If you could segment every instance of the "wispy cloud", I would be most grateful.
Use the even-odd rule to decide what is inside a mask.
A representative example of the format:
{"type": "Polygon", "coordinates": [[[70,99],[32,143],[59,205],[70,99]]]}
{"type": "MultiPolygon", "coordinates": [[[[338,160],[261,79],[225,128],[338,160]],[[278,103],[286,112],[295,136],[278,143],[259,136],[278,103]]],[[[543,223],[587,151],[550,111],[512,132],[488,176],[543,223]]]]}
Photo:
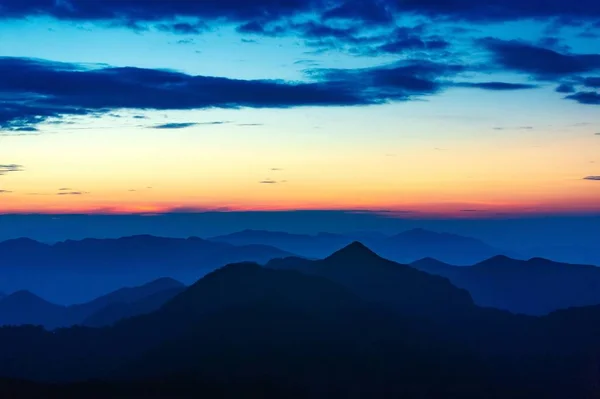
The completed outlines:
{"type": "Polygon", "coordinates": [[[583,180],[596,181],[600,181],[600,176],[588,176],[583,178],[585,179],[583,180]]]}
{"type": "Polygon", "coordinates": [[[77,191],[63,191],[58,193],[55,195],[64,196],[75,196],[91,194],[89,192],[77,191]]]}
{"type": "Polygon", "coordinates": [[[202,122],[196,124],[198,125],[219,125],[228,124],[232,122],[230,121],[212,121],[208,122],[202,122]]]}
{"type": "Polygon", "coordinates": [[[196,23],[181,22],[173,23],[163,23],[156,25],[156,28],[161,31],[168,32],[180,35],[196,35],[200,34],[209,30],[209,26],[205,23],[200,21],[196,23]]]}
{"type": "Polygon", "coordinates": [[[24,171],[24,169],[23,165],[15,164],[0,164],[0,175],[4,175],[11,172],[19,172],[24,171]]]}
{"type": "Polygon", "coordinates": [[[532,130],[535,128],[531,126],[518,126],[516,127],[494,127],[494,130],[502,131],[505,130],[532,130]]]}
{"type": "Polygon", "coordinates": [[[198,125],[198,123],[195,123],[190,122],[186,123],[169,123],[153,126],[150,128],[157,129],[182,129],[192,127],[198,125]]]}
{"type": "Polygon", "coordinates": [[[6,194],[13,193],[13,191],[7,190],[2,190],[4,189],[0,190],[0,194],[6,194]]]}

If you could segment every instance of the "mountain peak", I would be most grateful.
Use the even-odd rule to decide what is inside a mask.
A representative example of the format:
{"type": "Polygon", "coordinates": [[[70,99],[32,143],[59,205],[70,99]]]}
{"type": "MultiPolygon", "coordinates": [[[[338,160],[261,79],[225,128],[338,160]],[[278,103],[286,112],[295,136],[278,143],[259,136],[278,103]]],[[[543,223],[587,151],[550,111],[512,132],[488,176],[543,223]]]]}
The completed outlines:
{"type": "Polygon", "coordinates": [[[145,284],[140,287],[151,288],[162,288],[166,289],[171,288],[177,288],[186,286],[182,283],[172,278],[168,277],[164,277],[157,279],[145,284]]]}
{"type": "Polygon", "coordinates": [[[376,259],[380,259],[382,258],[366,246],[360,242],[355,241],[330,255],[326,260],[355,260],[376,259]]]}
{"type": "Polygon", "coordinates": [[[425,235],[429,236],[430,235],[437,235],[441,234],[439,233],[421,228],[414,228],[399,234],[410,235],[425,235]]]}
{"type": "Polygon", "coordinates": [[[16,291],[9,295],[9,297],[15,297],[13,298],[24,297],[35,297],[37,298],[38,296],[34,294],[30,291],[26,290],[18,290],[20,291],[16,291]]]}
{"type": "Polygon", "coordinates": [[[474,266],[494,266],[512,264],[516,263],[520,263],[521,261],[514,259],[504,255],[497,255],[478,263],[474,266]]]}
{"type": "Polygon", "coordinates": [[[25,290],[20,290],[4,297],[3,301],[6,303],[22,303],[20,304],[29,303],[40,303],[49,304],[49,302],[33,293],[29,291],[25,290]]]}
{"type": "Polygon", "coordinates": [[[36,249],[40,248],[47,247],[47,245],[32,239],[24,237],[19,238],[11,239],[1,242],[0,241],[0,246],[17,248],[18,249],[36,249]]]}

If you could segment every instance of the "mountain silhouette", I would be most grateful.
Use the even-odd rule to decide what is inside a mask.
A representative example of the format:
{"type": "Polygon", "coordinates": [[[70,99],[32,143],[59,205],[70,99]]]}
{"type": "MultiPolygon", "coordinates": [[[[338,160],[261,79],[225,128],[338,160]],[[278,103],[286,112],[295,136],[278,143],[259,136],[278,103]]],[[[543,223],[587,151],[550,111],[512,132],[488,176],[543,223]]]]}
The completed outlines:
{"type": "Polygon", "coordinates": [[[430,273],[446,277],[457,286],[468,290],[477,304],[524,314],[541,315],[560,309],[600,304],[600,268],[592,266],[564,264],[536,257],[526,261],[513,259],[505,256],[496,256],[469,267],[456,267],[430,258],[411,263],[414,268],[430,273]]]}
{"type": "Polygon", "coordinates": [[[65,316],[65,307],[53,304],[28,291],[22,290],[9,295],[0,300],[0,325],[11,325],[34,324],[46,325],[52,327],[54,327],[61,324],[65,316]]]}
{"type": "Polygon", "coordinates": [[[502,250],[494,248],[477,239],[453,234],[432,232],[424,229],[413,229],[396,235],[370,245],[378,253],[387,258],[400,262],[412,262],[427,257],[431,257],[447,262],[463,265],[471,264],[505,252],[502,250]]]}
{"type": "Polygon", "coordinates": [[[86,239],[78,241],[69,240],[49,245],[26,239],[13,240],[0,243],[0,259],[2,259],[3,277],[0,281],[0,290],[8,292],[23,289],[34,292],[48,300],[56,303],[67,304],[86,302],[106,292],[115,290],[124,286],[137,286],[149,281],[168,276],[188,284],[194,282],[199,276],[225,264],[242,261],[254,261],[263,263],[273,258],[289,256],[293,254],[275,248],[262,245],[236,246],[224,243],[213,242],[194,237],[186,239],[166,238],[143,235],[112,239],[86,239]]]}
{"type": "Polygon", "coordinates": [[[419,324],[411,325],[404,318],[384,309],[377,309],[347,288],[321,277],[306,275],[298,272],[269,269],[252,263],[230,264],[207,275],[152,313],[120,321],[113,326],[101,329],[77,328],[61,329],[51,333],[32,327],[0,328],[0,376],[48,381],[86,380],[92,378],[127,380],[159,379],[171,375],[192,376],[219,383],[234,381],[241,384],[263,379],[296,389],[313,391],[322,396],[331,389],[348,394],[422,391],[433,379],[440,390],[460,379],[464,385],[479,372],[468,350],[457,345],[449,347],[434,336],[424,333],[419,324]],[[16,357],[21,360],[17,363],[5,361],[16,357]],[[414,375],[424,377],[432,373],[434,377],[418,379],[414,375]]]}
{"type": "Polygon", "coordinates": [[[185,286],[178,281],[168,278],[162,278],[138,287],[123,288],[86,303],[70,306],[64,306],[53,304],[27,291],[19,291],[0,300],[0,325],[21,325],[25,324],[38,325],[51,329],[79,324],[91,323],[96,326],[106,325],[123,318],[150,312],[156,309],[177,293],[182,291],[185,286]]]}
{"type": "Polygon", "coordinates": [[[521,250],[522,252],[534,257],[540,257],[563,263],[591,265],[600,266],[600,252],[597,245],[553,245],[526,247],[521,250]]]}
{"type": "Polygon", "coordinates": [[[370,302],[386,304],[407,314],[448,317],[455,312],[461,312],[471,309],[474,305],[468,292],[452,285],[446,278],[442,278],[419,271],[409,266],[396,263],[381,257],[360,242],[354,242],[324,259],[315,261],[306,260],[302,261],[297,258],[278,259],[267,262],[266,267],[278,269],[295,269],[305,273],[322,276],[345,286],[357,293],[370,302]]]}
{"type": "Polygon", "coordinates": [[[19,251],[23,253],[38,253],[46,251],[49,249],[49,246],[45,244],[39,242],[28,238],[23,237],[21,238],[12,239],[0,242],[0,253],[6,254],[7,253],[17,252],[19,251]]]}
{"type": "Polygon", "coordinates": [[[173,289],[182,289],[186,286],[180,282],[171,278],[161,278],[137,287],[128,287],[122,288],[83,304],[70,306],[69,309],[76,313],[80,313],[89,315],[104,308],[109,305],[133,303],[146,298],[152,295],[173,289]]]}
{"type": "Polygon", "coordinates": [[[164,304],[177,295],[184,291],[185,287],[182,285],[178,287],[170,288],[155,292],[135,301],[113,303],[108,305],[85,318],[81,324],[85,326],[94,327],[100,327],[112,325],[121,320],[144,314],[150,313],[159,309],[164,304]]]}
{"type": "MultiPolygon", "coordinates": [[[[321,261],[292,259],[295,270],[282,270],[250,262],[231,264],[211,272],[151,313],[122,320],[107,328],[72,327],[49,332],[37,326],[0,327],[0,377],[52,382],[91,381],[47,386],[23,382],[29,389],[60,394],[78,391],[82,396],[104,392],[107,397],[142,397],[156,386],[157,392],[186,392],[189,397],[206,396],[217,387],[258,385],[282,397],[421,397],[573,398],[592,399],[597,393],[597,356],[600,352],[600,307],[569,309],[543,317],[521,316],[473,305],[469,295],[444,279],[383,259],[360,243],[353,243],[321,261]],[[133,390],[137,395],[124,394],[133,390]]],[[[270,266],[288,265],[284,259],[270,262],[270,266]]],[[[3,382],[14,387],[18,382],[3,382]]]]}

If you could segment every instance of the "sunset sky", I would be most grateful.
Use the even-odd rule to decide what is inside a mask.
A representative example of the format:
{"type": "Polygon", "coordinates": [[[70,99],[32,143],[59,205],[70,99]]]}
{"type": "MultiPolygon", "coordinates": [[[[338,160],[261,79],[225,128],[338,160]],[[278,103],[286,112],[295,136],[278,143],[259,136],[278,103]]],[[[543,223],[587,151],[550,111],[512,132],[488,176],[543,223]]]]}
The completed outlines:
{"type": "Polygon", "coordinates": [[[480,0],[389,0],[373,1],[242,0],[198,1],[4,0],[0,6],[0,213],[154,213],[196,210],[285,210],[308,209],[393,211],[403,214],[473,217],[477,215],[600,213],[600,2],[480,0]]]}

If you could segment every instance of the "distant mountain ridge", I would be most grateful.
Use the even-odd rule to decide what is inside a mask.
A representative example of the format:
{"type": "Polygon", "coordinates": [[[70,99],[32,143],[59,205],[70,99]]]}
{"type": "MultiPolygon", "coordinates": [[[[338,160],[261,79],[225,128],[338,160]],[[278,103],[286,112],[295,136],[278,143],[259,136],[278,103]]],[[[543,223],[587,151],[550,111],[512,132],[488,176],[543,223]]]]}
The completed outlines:
{"type": "Polygon", "coordinates": [[[18,239],[0,242],[0,290],[7,291],[25,289],[38,293],[50,301],[60,303],[73,303],[86,301],[105,292],[114,290],[125,285],[136,286],[166,275],[187,283],[195,281],[198,276],[229,263],[243,261],[254,261],[263,263],[273,258],[294,255],[289,252],[263,245],[236,246],[225,243],[212,242],[195,237],[185,239],[156,237],[147,235],[141,235],[114,239],[86,239],[77,241],[69,240],[50,245],[27,239],[18,239]]]}
{"type": "Polygon", "coordinates": [[[461,264],[471,264],[499,254],[508,254],[508,252],[488,245],[477,239],[446,233],[439,233],[421,229],[413,229],[391,236],[387,236],[380,234],[341,234],[321,233],[314,235],[293,234],[282,232],[254,230],[246,230],[227,235],[210,238],[208,240],[238,245],[261,244],[273,246],[309,258],[321,258],[355,241],[360,241],[381,255],[394,261],[408,263],[429,256],[450,262],[461,264]]]}
{"type": "Polygon", "coordinates": [[[600,267],[560,263],[540,258],[533,258],[526,261],[514,259],[499,255],[471,266],[463,267],[454,266],[431,258],[427,258],[411,263],[415,268],[429,273],[446,277],[455,285],[468,290],[477,304],[531,315],[543,315],[564,308],[595,305],[600,305],[600,267]]]}
{"type": "Polygon", "coordinates": [[[51,329],[79,324],[98,326],[110,325],[120,319],[150,312],[157,309],[175,295],[184,290],[185,285],[175,280],[168,278],[162,278],[138,287],[127,287],[102,296],[87,303],[69,306],[62,306],[51,303],[28,291],[22,290],[0,299],[0,325],[41,325],[47,328],[51,329]]]}
{"type": "Polygon", "coordinates": [[[313,258],[320,258],[325,256],[337,249],[352,242],[352,239],[343,235],[327,233],[320,233],[316,235],[293,234],[285,232],[247,229],[242,231],[236,232],[226,235],[209,238],[208,240],[215,242],[226,243],[234,245],[249,245],[262,244],[271,246],[303,256],[313,258]]]}

